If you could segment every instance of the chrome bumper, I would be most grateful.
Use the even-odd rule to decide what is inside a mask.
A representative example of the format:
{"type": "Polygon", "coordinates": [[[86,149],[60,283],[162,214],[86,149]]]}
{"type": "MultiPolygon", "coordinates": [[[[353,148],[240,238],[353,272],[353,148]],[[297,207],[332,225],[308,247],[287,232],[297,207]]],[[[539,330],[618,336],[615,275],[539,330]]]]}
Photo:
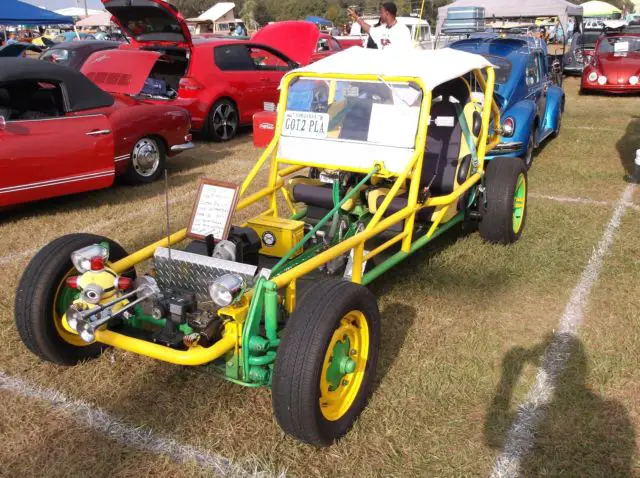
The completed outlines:
{"type": "Polygon", "coordinates": [[[180,152],[185,151],[191,149],[195,147],[194,143],[190,142],[186,143],[172,146],[171,148],[171,152],[180,152]]]}
{"type": "Polygon", "coordinates": [[[512,142],[508,143],[500,143],[493,148],[488,154],[501,153],[511,153],[520,151],[524,145],[522,142],[512,142]]]}

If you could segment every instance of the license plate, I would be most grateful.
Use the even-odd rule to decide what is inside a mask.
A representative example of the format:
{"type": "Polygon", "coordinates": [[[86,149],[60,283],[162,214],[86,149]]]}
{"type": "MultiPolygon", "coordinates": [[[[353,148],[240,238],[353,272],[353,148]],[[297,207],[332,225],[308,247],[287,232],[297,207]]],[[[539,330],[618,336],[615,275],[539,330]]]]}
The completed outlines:
{"type": "Polygon", "coordinates": [[[288,111],[285,114],[282,134],[288,136],[314,138],[326,138],[329,124],[329,114],[323,113],[288,111]]]}

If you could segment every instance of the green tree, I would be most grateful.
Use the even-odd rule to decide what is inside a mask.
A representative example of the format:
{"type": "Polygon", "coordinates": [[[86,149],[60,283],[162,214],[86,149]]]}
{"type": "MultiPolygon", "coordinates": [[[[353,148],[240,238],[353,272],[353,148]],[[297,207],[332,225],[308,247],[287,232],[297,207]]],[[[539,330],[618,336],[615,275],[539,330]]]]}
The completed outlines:
{"type": "Polygon", "coordinates": [[[255,11],[257,7],[257,4],[255,0],[246,0],[243,5],[240,11],[240,17],[244,22],[245,25],[249,28],[253,27],[255,21],[255,11]]]}
{"type": "Polygon", "coordinates": [[[179,11],[183,17],[187,18],[196,17],[211,7],[212,3],[211,0],[172,0],[171,2],[179,11]]]}
{"type": "Polygon", "coordinates": [[[344,20],[344,15],[343,15],[341,6],[337,2],[332,2],[328,4],[326,12],[325,17],[326,18],[331,21],[335,24],[339,24],[340,22],[344,20]]]}
{"type": "Polygon", "coordinates": [[[253,11],[253,16],[255,21],[261,26],[265,25],[270,22],[274,21],[275,17],[271,13],[265,1],[263,0],[258,0],[253,11]]]}
{"type": "Polygon", "coordinates": [[[397,15],[400,16],[406,16],[410,15],[411,11],[411,1],[409,0],[395,0],[395,3],[397,7],[397,15]]]}

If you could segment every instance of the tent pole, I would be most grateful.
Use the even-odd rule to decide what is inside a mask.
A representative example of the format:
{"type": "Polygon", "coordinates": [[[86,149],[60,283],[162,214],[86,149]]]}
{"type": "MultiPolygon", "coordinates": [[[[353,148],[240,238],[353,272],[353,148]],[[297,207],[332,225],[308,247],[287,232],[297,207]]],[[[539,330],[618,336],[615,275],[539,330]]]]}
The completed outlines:
{"type": "Polygon", "coordinates": [[[75,23],[74,22],[73,27],[74,31],[78,40],[80,40],[79,32],[78,31],[75,23]]]}

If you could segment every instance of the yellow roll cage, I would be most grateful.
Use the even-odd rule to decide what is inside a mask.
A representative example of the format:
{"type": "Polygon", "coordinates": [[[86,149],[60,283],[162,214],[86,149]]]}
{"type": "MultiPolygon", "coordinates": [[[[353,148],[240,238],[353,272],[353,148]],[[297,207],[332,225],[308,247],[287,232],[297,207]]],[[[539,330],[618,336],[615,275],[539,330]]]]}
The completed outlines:
{"type": "MultiPolygon", "coordinates": [[[[305,72],[292,72],[283,78],[274,138],[241,184],[238,212],[266,198],[268,207],[258,215],[278,217],[277,192],[281,192],[292,214],[298,212],[286,190],[284,179],[307,167],[319,167],[368,174],[373,171],[344,167],[339,164],[323,165],[312,164],[301,159],[292,160],[278,157],[277,153],[281,130],[288,101],[289,86],[296,78],[311,78],[334,82],[328,97],[335,93],[335,81],[368,81],[394,83],[414,83],[420,87],[423,94],[414,154],[404,170],[399,175],[385,170],[383,161],[377,162],[374,169],[377,176],[395,180],[389,192],[364,230],[270,280],[283,292],[286,309],[291,313],[295,307],[297,279],[353,249],[354,256],[352,282],[362,283],[363,261],[369,260],[401,241],[401,252],[407,255],[413,252],[415,215],[423,208],[435,207],[432,224],[426,235],[427,240],[434,237],[450,208],[455,207],[461,197],[483,178],[485,170],[485,155],[499,143],[500,111],[493,99],[495,74],[492,66],[470,72],[484,94],[481,128],[477,149],[478,164],[474,173],[450,194],[430,197],[423,203],[418,202],[420,180],[430,118],[432,95],[419,77],[381,77],[376,75],[317,74],[305,72]],[[403,231],[372,251],[365,253],[365,243],[401,221],[405,221],[403,231]],[[407,206],[388,217],[383,217],[389,206],[409,180],[407,206]],[[250,195],[246,194],[259,172],[268,162],[269,166],[267,186],[250,195]]],[[[235,319],[234,323],[227,323],[224,336],[219,342],[208,348],[196,346],[184,351],[169,348],[107,330],[98,330],[95,340],[109,345],[176,364],[199,365],[211,362],[231,350],[240,346],[242,334],[240,325],[246,316],[252,292],[250,290],[241,302],[220,312],[235,319]]],[[[188,236],[185,228],[112,264],[111,268],[118,273],[122,273],[153,256],[157,248],[178,244],[188,236]]]]}

